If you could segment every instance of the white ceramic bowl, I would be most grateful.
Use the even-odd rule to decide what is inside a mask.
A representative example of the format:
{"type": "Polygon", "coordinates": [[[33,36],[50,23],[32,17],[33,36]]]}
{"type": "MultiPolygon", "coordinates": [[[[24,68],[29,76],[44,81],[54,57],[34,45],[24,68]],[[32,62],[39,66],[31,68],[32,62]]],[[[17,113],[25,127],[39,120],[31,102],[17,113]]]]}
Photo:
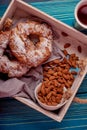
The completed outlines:
{"type": "MultiPolygon", "coordinates": [[[[51,110],[56,110],[62,107],[68,100],[65,100],[63,103],[63,98],[60,103],[61,104],[59,104],[55,106],[50,106],[43,103],[38,99],[38,93],[42,84],[41,82],[38,86],[36,86],[34,93],[35,91],[35,97],[38,102],[40,105],[42,107],[47,110],[53,111],[51,110]]],[[[65,88],[64,91],[67,91],[65,88]]]]}

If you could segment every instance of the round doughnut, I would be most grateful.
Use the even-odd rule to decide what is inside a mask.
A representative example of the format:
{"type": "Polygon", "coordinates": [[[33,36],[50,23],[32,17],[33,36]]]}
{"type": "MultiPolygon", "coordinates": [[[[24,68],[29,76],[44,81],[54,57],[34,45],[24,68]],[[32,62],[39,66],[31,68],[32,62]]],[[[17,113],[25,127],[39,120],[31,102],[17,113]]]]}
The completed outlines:
{"type": "Polygon", "coordinates": [[[34,21],[26,21],[28,22],[24,22],[18,23],[19,24],[15,27],[17,28],[12,29],[10,38],[10,42],[9,45],[11,49],[13,54],[20,62],[25,63],[33,67],[35,67],[41,64],[48,59],[52,51],[52,31],[50,27],[46,24],[45,23],[41,23],[34,21]],[[39,38],[39,40],[35,43],[31,40],[30,35],[37,35],[39,38]]]}
{"type": "Polygon", "coordinates": [[[10,31],[6,31],[8,32],[1,32],[0,35],[0,72],[5,73],[9,74],[8,75],[8,77],[20,77],[26,73],[29,69],[29,67],[27,68],[23,63],[22,65],[19,61],[13,60],[11,62],[11,59],[10,61],[8,57],[4,55],[4,52],[7,47],[8,43],[9,43],[10,31]]]}
{"type": "Polygon", "coordinates": [[[25,73],[26,75],[26,72],[30,69],[28,68],[17,61],[10,61],[7,56],[3,56],[1,57],[0,58],[0,72],[5,73],[9,74],[8,75],[8,77],[20,77],[24,75],[25,73]]]}

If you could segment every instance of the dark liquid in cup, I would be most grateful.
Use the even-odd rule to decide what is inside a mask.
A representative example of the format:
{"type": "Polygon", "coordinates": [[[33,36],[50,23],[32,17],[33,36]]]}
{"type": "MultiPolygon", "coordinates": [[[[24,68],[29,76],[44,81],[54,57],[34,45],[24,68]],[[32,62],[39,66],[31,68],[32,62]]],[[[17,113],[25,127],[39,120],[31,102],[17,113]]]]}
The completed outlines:
{"type": "Polygon", "coordinates": [[[77,15],[81,23],[85,24],[86,26],[87,24],[87,5],[83,5],[83,6],[79,8],[78,13],[77,15]]]}

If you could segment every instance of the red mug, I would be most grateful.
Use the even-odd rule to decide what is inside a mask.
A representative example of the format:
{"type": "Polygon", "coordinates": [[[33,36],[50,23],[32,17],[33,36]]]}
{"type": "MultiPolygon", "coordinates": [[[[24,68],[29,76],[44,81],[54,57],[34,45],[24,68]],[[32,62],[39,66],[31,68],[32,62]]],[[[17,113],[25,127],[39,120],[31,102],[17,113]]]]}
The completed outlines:
{"type": "Polygon", "coordinates": [[[74,27],[79,30],[81,31],[82,30],[86,29],[87,31],[87,0],[82,0],[76,5],[74,15],[75,13],[75,22],[74,27]]]}

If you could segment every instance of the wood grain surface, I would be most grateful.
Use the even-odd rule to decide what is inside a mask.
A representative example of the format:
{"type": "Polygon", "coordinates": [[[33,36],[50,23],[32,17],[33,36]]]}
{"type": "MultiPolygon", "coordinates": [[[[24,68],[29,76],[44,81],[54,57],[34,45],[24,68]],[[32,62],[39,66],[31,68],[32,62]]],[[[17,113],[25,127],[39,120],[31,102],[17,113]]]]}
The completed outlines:
{"type": "MultiPolygon", "coordinates": [[[[0,130],[40,130],[87,130],[87,104],[78,104],[73,102],[63,120],[61,123],[59,123],[38,112],[19,102],[12,98],[4,98],[0,99],[0,130]]],[[[48,1],[48,0],[43,1],[39,0],[34,1],[32,0],[26,0],[28,3],[45,12],[50,15],[73,27],[74,21],[74,11],[76,4],[81,0],[52,0],[48,1]]],[[[86,75],[81,85],[77,94],[77,96],[83,98],[87,98],[87,75],[86,75]]],[[[3,16],[4,13],[8,5],[9,1],[10,0],[0,0],[0,17],[3,16]]]]}

